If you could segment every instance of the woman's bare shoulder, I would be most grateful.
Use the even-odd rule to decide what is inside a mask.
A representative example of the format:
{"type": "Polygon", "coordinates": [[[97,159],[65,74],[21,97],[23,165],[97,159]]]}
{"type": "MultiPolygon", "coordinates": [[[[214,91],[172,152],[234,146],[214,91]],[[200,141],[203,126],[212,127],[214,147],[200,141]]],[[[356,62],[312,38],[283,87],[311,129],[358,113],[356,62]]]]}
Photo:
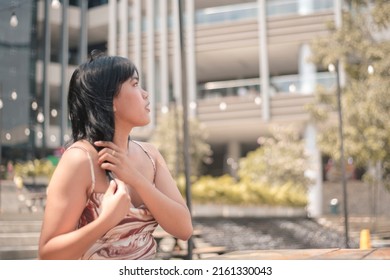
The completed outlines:
{"type": "Polygon", "coordinates": [[[92,180],[90,175],[91,171],[91,161],[88,155],[89,150],[87,146],[83,143],[75,142],[64,151],[53,175],[50,181],[49,186],[51,188],[54,186],[59,187],[63,187],[69,190],[74,186],[79,189],[80,185],[85,185],[86,188],[90,185],[92,180]]]}
{"type": "Polygon", "coordinates": [[[136,141],[146,150],[147,154],[148,153],[155,159],[156,159],[161,156],[161,155],[157,147],[153,144],[149,142],[136,141]]]}
{"type": "Polygon", "coordinates": [[[76,150],[81,150],[85,152],[83,153],[87,152],[91,155],[96,154],[97,152],[95,148],[92,144],[85,140],[81,140],[77,141],[68,146],[65,150],[65,152],[76,150]]]}

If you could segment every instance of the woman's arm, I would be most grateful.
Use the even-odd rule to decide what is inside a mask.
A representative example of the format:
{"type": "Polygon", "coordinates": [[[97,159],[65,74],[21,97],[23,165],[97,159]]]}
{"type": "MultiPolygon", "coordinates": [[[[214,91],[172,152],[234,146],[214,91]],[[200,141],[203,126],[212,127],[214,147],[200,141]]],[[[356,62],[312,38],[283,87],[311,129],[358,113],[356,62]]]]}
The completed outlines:
{"type": "Polygon", "coordinates": [[[164,230],[176,237],[183,240],[187,240],[191,237],[193,230],[191,216],[184,200],[175,182],[170,173],[166,163],[159,151],[155,147],[150,144],[145,144],[149,151],[154,157],[156,165],[156,171],[155,186],[145,183],[141,179],[137,185],[136,190],[141,197],[160,225],[164,230]]]}
{"type": "Polygon", "coordinates": [[[52,177],[48,189],[47,201],[40,239],[39,246],[39,259],[77,259],[81,257],[93,243],[119,222],[127,212],[130,199],[124,184],[119,184],[117,191],[116,186],[113,181],[106,193],[102,212],[98,219],[79,229],[76,229],[79,219],[86,204],[87,198],[87,192],[92,183],[90,164],[88,159],[84,151],[77,149],[72,149],[64,153],[64,154],[52,177]]]}

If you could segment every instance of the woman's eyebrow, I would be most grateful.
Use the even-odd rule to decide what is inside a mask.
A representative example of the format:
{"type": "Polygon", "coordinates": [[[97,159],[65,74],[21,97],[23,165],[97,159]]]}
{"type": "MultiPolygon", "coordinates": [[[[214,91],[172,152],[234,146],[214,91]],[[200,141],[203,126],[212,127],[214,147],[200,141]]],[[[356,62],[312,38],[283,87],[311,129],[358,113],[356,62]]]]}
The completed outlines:
{"type": "Polygon", "coordinates": [[[132,77],[131,80],[137,80],[135,81],[139,82],[139,77],[135,76],[136,77],[132,77]]]}

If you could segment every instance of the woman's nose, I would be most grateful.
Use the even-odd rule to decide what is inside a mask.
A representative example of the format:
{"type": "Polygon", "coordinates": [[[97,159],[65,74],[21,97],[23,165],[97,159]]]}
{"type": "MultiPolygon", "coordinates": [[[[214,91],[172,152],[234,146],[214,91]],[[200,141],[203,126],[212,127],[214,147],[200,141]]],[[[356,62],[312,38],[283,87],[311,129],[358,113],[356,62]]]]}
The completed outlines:
{"type": "Polygon", "coordinates": [[[149,95],[149,94],[146,90],[142,89],[143,93],[142,94],[145,100],[146,99],[147,99],[149,95]]]}

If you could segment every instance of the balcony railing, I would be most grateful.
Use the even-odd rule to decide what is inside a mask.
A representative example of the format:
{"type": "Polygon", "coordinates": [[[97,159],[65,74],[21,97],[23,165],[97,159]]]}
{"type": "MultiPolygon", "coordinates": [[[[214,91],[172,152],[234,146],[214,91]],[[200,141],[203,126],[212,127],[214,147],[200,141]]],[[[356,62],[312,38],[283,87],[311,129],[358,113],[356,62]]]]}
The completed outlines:
{"type": "MultiPolygon", "coordinates": [[[[239,20],[255,18],[257,17],[257,2],[252,3],[238,4],[215,7],[198,10],[195,18],[196,24],[212,24],[216,23],[237,21],[239,20]]],[[[270,0],[266,1],[267,15],[269,17],[287,15],[305,15],[332,9],[334,6],[333,0],[309,0],[305,1],[299,0],[270,0]]]]}
{"type": "MultiPolygon", "coordinates": [[[[309,94],[314,92],[316,85],[321,85],[329,89],[335,86],[335,77],[331,73],[325,72],[317,72],[319,73],[314,73],[313,78],[301,77],[298,75],[291,75],[275,76],[270,79],[270,85],[271,87],[270,92],[271,96],[278,95],[301,94],[309,94]]],[[[253,96],[260,95],[261,89],[261,83],[259,78],[253,78],[249,79],[245,79],[222,81],[209,82],[202,85],[198,88],[199,96],[200,99],[214,99],[222,97],[235,96],[253,96]]]]}

